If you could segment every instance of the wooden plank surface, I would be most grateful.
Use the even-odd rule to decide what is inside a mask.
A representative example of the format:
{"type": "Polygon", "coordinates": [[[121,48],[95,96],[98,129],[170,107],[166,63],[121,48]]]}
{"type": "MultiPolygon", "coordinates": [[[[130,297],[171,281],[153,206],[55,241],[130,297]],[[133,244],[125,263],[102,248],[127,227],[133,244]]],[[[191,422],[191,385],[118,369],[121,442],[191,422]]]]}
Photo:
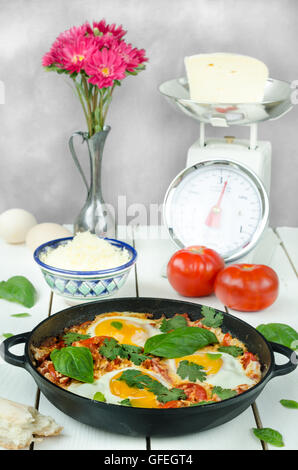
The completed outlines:
{"type": "MultiPolygon", "coordinates": [[[[261,442],[252,435],[251,428],[256,427],[256,421],[251,407],[232,421],[221,426],[202,433],[197,433],[186,437],[164,438],[152,438],[151,443],[143,438],[133,438],[105,432],[77,422],[58,410],[42,395],[37,393],[37,388],[32,378],[25,370],[0,361],[0,395],[32,406],[37,405],[40,412],[53,416],[58,423],[64,426],[63,433],[59,436],[47,439],[33,447],[39,450],[70,449],[91,449],[118,450],[146,449],[146,445],[151,445],[152,450],[187,449],[262,449],[261,442]]],[[[276,234],[269,230],[264,240],[246,261],[268,264],[277,271],[280,281],[280,292],[277,301],[269,308],[261,312],[251,313],[229,312],[254,326],[261,323],[278,322],[287,323],[298,330],[297,302],[298,298],[298,228],[277,228],[276,234]]],[[[0,240],[0,280],[5,280],[14,275],[19,274],[26,276],[36,286],[38,293],[38,301],[32,309],[26,309],[20,305],[11,303],[0,299],[0,336],[4,333],[16,334],[29,331],[50,314],[60,311],[68,306],[62,298],[55,296],[50,304],[50,291],[32,257],[32,253],[23,245],[8,245],[0,240]],[[15,318],[10,315],[29,311],[31,317],[15,318]]],[[[162,229],[154,227],[139,227],[135,232],[133,241],[131,232],[126,233],[126,228],[122,227],[118,232],[118,237],[134,244],[139,254],[136,273],[132,271],[126,283],[118,293],[118,297],[137,295],[142,296],[184,299],[173,290],[163,275],[169,258],[176,249],[162,229]]],[[[298,441],[296,427],[296,410],[290,410],[280,406],[279,399],[284,398],[298,400],[297,389],[298,370],[294,373],[274,379],[268,383],[256,402],[262,426],[275,428],[283,434],[285,445],[284,449],[298,449],[298,441]]],[[[213,296],[192,300],[224,310],[224,306],[213,296]]],[[[17,354],[22,354],[23,348],[21,344],[12,351],[17,354]]],[[[276,354],[276,359],[279,363],[285,360],[276,354]]],[[[271,445],[268,449],[277,449],[271,445]]]]}
{"type": "MultiPolygon", "coordinates": [[[[66,449],[69,450],[111,450],[116,449],[123,450],[146,449],[146,441],[144,437],[132,437],[106,432],[81,423],[73,419],[60,411],[56,408],[41,394],[39,406],[39,411],[44,414],[52,416],[59,424],[63,426],[63,433],[59,436],[46,439],[35,448],[42,450],[66,449]]],[[[136,287],[135,272],[133,268],[130,273],[126,282],[119,292],[113,296],[113,298],[122,297],[132,297],[136,296],[136,287]]],[[[70,306],[61,296],[54,295],[50,313],[52,314],[60,311],[70,306]]],[[[118,237],[132,245],[133,241],[131,235],[131,231],[123,231],[118,237]]],[[[115,423],[115,430],[118,424],[115,423]]]]}
{"type": "MultiPolygon", "coordinates": [[[[147,239],[145,238],[150,235],[145,227],[138,227],[135,232],[135,242],[136,248],[139,254],[139,261],[137,267],[137,272],[139,296],[150,297],[158,297],[181,300],[186,300],[211,306],[224,311],[224,307],[215,296],[187,299],[174,291],[166,278],[162,276],[165,266],[171,255],[176,249],[168,238],[160,239],[151,233],[151,238],[147,239]]],[[[168,449],[172,450],[181,449],[195,449],[199,450],[226,449],[240,449],[261,450],[261,443],[254,437],[250,431],[251,428],[256,426],[253,412],[251,406],[245,412],[230,422],[205,432],[171,438],[159,438],[155,437],[151,438],[151,450],[157,450],[168,449]]]]}

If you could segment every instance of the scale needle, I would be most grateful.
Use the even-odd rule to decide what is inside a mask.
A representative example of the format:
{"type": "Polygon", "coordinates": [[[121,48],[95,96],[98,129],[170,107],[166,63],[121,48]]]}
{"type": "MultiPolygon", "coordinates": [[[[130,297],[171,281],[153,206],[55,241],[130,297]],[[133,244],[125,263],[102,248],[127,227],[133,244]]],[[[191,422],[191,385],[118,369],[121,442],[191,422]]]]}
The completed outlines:
{"type": "Polygon", "coordinates": [[[206,219],[205,224],[210,227],[215,228],[219,228],[220,224],[221,214],[221,204],[227,185],[228,181],[226,180],[221,191],[219,198],[216,204],[211,209],[206,219]]]}

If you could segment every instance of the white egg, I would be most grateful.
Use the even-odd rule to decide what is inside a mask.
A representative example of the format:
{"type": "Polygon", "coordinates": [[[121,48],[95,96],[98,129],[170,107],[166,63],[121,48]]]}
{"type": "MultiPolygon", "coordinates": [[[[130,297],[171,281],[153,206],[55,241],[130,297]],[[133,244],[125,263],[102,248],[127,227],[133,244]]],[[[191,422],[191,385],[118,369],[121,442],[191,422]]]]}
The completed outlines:
{"type": "Polygon", "coordinates": [[[114,316],[100,316],[96,318],[86,331],[86,333],[92,336],[109,336],[114,338],[122,344],[129,344],[143,347],[147,339],[161,333],[159,329],[150,324],[153,321],[149,319],[144,319],[126,315],[116,315],[114,316]]]}
{"type": "Polygon", "coordinates": [[[194,362],[198,365],[201,365],[206,373],[206,378],[203,383],[224,388],[232,389],[245,384],[251,386],[256,383],[246,375],[241,363],[235,358],[227,353],[209,352],[204,351],[204,352],[197,351],[195,354],[177,359],[172,359],[167,362],[172,373],[177,374],[177,369],[181,361],[186,360],[190,362],[194,362]],[[211,359],[212,355],[214,355],[215,359],[211,359]]]}
{"type": "Polygon", "coordinates": [[[128,367],[126,368],[114,370],[105,374],[91,384],[85,383],[72,383],[67,389],[68,391],[87,398],[94,399],[96,393],[99,392],[103,395],[107,403],[116,404],[120,404],[121,401],[127,399],[133,400],[134,406],[140,406],[147,401],[144,400],[152,399],[150,393],[143,389],[136,389],[130,392],[126,387],[122,388],[123,392],[121,395],[121,384],[119,394],[113,394],[111,388],[112,379],[116,376],[127,370],[137,370],[150,376],[158,381],[168,388],[172,387],[159,375],[151,371],[137,367],[128,367]],[[126,393],[127,389],[129,393],[126,393]]]}
{"type": "Polygon", "coordinates": [[[23,209],[14,208],[8,210],[4,212],[0,215],[0,237],[4,239],[7,242],[12,244],[23,243],[29,230],[37,224],[36,218],[29,212],[23,209]]]}
{"type": "Polygon", "coordinates": [[[60,238],[69,237],[73,235],[68,229],[61,225],[54,223],[42,223],[36,225],[29,230],[26,236],[26,244],[29,249],[34,252],[36,248],[45,243],[51,240],[60,238]]]}

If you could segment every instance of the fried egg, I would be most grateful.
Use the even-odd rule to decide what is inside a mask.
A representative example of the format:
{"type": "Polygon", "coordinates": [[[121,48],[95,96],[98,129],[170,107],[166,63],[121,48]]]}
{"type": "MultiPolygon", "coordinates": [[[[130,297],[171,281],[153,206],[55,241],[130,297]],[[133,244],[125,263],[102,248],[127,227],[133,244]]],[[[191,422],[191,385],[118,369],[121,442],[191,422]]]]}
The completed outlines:
{"type": "Polygon", "coordinates": [[[119,343],[133,345],[143,347],[148,338],[155,335],[160,334],[160,330],[152,325],[152,320],[125,315],[116,315],[114,316],[98,316],[87,329],[86,333],[92,336],[107,336],[115,338],[119,343]]]}
{"type": "Polygon", "coordinates": [[[176,376],[176,381],[179,376],[177,372],[180,362],[185,360],[194,363],[203,367],[202,371],[206,373],[206,379],[203,383],[224,388],[234,389],[240,385],[246,384],[250,386],[254,385],[255,382],[246,375],[241,363],[241,362],[232,356],[226,353],[210,352],[201,352],[200,351],[188,356],[168,360],[169,369],[174,376],[176,376]]]}
{"type": "Polygon", "coordinates": [[[67,390],[84,397],[94,399],[97,392],[100,392],[104,396],[106,403],[119,404],[122,400],[129,399],[132,406],[135,407],[154,408],[158,407],[158,403],[154,394],[145,389],[141,389],[130,387],[123,381],[118,380],[122,373],[126,370],[138,370],[161,383],[168,388],[172,387],[158,374],[139,367],[129,367],[127,368],[119,369],[106,373],[101,377],[92,383],[72,383],[67,390]]]}

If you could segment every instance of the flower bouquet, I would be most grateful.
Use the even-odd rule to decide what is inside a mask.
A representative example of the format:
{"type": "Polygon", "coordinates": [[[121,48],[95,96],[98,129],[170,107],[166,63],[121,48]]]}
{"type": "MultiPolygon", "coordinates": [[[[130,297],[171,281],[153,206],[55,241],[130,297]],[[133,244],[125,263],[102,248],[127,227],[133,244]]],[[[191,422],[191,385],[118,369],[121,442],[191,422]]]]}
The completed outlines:
{"type": "Polygon", "coordinates": [[[108,110],[112,100],[114,89],[120,86],[123,79],[128,76],[137,74],[145,68],[146,57],[144,49],[137,49],[123,39],[126,33],[122,27],[114,24],[107,24],[104,19],[99,22],[93,22],[92,26],[87,22],[78,27],[73,27],[59,35],[48,52],[43,57],[42,64],[46,70],[69,75],[73,82],[75,91],[80,101],[87,124],[88,132],[78,131],[73,133],[69,140],[69,145],[72,156],[86,186],[88,194],[86,202],[74,225],[74,232],[88,230],[101,236],[114,236],[114,218],[104,202],[101,193],[101,163],[104,144],[110,129],[105,123],[108,110]],[[79,135],[87,143],[90,161],[90,185],[87,181],[74,148],[73,139],[79,135]]]}
{"type": "Polygon", "coordinates": [[[126,33],[122,26],[108,25],[104,19],[99,22],[93,22],[92,26],[87,22],[78,27],[73,27],[59,35],[48,52],[43,57],[42,64],[47,71],[54,71],[60,74],[68,74],[74,83],[76,92],[80,101],[87,122],[89,138],[95,133],[103,130],[109,106],[111,102],[114,89],[119,86],[124,78],[130,75],[136,75],[146,68],[144,64],[147,60],[144,49],[138,49],[127,43],[123,38],[126,33]]]}

